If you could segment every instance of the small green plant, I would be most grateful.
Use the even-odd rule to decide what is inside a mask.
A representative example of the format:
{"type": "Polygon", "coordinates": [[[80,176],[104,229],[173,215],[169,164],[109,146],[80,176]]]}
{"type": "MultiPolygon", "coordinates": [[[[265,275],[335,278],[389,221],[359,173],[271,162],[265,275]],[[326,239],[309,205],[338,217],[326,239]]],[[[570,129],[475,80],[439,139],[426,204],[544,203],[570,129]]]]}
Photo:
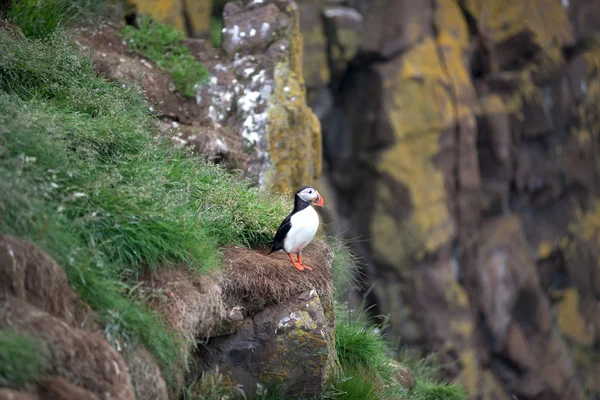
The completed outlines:
{"type": "Polygon", "coordinates": [[[16,388],[20,388],[31,382],[35,381],[44,375],[49,359],[49,354],[47,348],[39,341],[31,337],[22,335],[14,331],[7,329],[2,329],[0,332],[0,386],[6,386],[16,388]]]}
{"type": "Polygon", "coordinates": [[[122,34],[126,41],[130,50],[138,53],[152,60],[162,69],[171,75],[176,89],[185,96],[195,97],[199,86],[208,83],[208,72],[190,53],[188,48],[181,43],[184,33],[171,26],[154,21],[147,17],[142,17],[137,19],[137,27],[127,25],[123,28],[122,34]]]}

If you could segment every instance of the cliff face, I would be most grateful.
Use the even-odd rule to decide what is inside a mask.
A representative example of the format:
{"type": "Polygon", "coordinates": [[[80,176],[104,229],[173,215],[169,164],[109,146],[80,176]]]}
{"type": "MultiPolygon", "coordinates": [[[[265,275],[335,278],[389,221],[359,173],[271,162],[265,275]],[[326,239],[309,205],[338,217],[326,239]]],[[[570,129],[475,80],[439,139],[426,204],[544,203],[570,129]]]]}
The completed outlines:
{"type": "Polygon", "coordinates": [[[305,38],[304,68],[309,102],[322,122],[324,142],[324,189],[336,196],[337,229],[351,238],[361,238],[354,245],[367,262],[366,269],[377,313],[390,314],[392,337],[424,350],[436,350],[455,362],[446,373],[464,383],[472,398],[508,399],[513,393],[521,399],[577,399],[599,395],[596,347],[600,342],[597,205],[598,181],[598,49],[592,44],[600,16],[598,1],[468,1],[446,0],[389,2],[349,0],[345,2],[309,1],[301,2],[302,28],[305,38]]]}

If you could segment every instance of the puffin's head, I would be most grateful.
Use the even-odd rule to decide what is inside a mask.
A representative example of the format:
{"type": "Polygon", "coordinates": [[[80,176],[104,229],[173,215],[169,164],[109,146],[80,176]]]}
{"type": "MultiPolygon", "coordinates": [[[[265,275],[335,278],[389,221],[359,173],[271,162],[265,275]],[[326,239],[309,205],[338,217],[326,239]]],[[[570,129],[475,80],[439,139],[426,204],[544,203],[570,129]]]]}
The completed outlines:
{"type": "Polygon", "coordinates": [[[308,186],[303,186],[296,191],[296,196],[299,196],[303,200],[313,205],[321,207],[324,205],[323,197],[319,194],[317,190],[312,187],[308,186]]]}

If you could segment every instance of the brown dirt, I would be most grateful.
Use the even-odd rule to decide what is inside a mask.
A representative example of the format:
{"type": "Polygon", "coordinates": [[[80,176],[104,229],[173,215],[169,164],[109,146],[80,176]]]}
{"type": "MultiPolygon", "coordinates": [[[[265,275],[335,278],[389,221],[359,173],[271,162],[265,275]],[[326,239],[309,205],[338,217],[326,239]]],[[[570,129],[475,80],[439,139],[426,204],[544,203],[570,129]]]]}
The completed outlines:
{"type": "Polygon", "coordinates": [[[36,394],[26,392],[13,390],[5,388],[0,388],[0,400],[39,400],[36,394]]]}
{"type": "MultiPolygon", "coordinates": [[[[132,81],[139,82],[147,99],[161,120],[159,128],[161,134],[172,139],[174,144],[185,144],[191,148],[195,154],[200,155],[214,162],[222,162],[230,168],[245,170],[247,167],[248,155],[242,148],[242,143],[237,134],[227,127],[215,124],[207,117],[204,109],[207,105],[198,104],[196,99],[183,96],[175,91],[169,75],[151,61],[136,53],[130,52],[119,35],[120,25],[108,21],[95,27],[79,27],[74,30],[76,43],[89,52],[97,72],[108,79],[127,84],[132,81]]],[[[181,42],[188,47],[192,55],[207,69],[220,61],[219,52],[201,39],[187,39],[181,42]]]]}
{"type": "Polygon", "coordinates": [[[94,323],[90,317],[89,310],[77,297],[70,287],[66,276],[62,268],[51,258],[31,243],[6,235],[0,234],[0,267],[0,290],[0,300],[5,296],[13,296],[30,304],[73,326],[85,327],[93,327],[94,323]]]}
{"type": "Polygon", "coordinates": [[[153,307],[164,314],[169,325],[175,330],[182,333],[184,337],[193,342],[197,337],[204,338],[209,337],[217,331],[221,323],[226,317],[226,312],[221,293],[221,289],[211,278],[200,276],[193,272],[181,268],[156,272],[145,278],[146,282],[145,287],[160,295],[151,302],[153,307]]]}
{"type": "Polygon", "coordinates": [[[39,386],[40,398],[57,399],[72,398],[87,399],[112,397],[122,399],[134,399],[126,366],[122,358],[106,341],[94,319],[94,314],[79,299],[70,287],[63,269],[50,257],[36,246],[28,242],[6,235],[0,235],[0,328],[11,328],[22,334],[37,338],[49,352],[51,360],[49,369],[45,372],[55,376],[39,386]],[[96,395],[83,395],[88,391],[96,395]]]}
{"type": "Polygon", "coordinates": [[[90,51],[90,55],[94,62],[96,70],[102,75],[109,79],[124,82],[134,80],[139,80],[150,103],[162,115],[186,124],[203,119],[201,109],[197,107],[195,99],[187,98],[172,89],[169,76],[150,61],[135,53],[130,52],[119,35],[120,25],[107,22],[95,27],[80,27],[75,29],[75,42],[85,49],[90,51]]]}
{"type": "Polygon", "coordinates": [[[130,352],[126,357],[126,361],[128,369],[137,399],[168,400],[169,394],[167,386],[161,372],[152,355],[145,348],[137,348],[130,352]]]}
{"type": "Polygon", "coordinates": [[[225,251],[227,269],[224,276],[223,289],[226,300],[232,306],[245,306],[245,313],[252,313],[272,304],[282,303],[293,298],[303,291],[315,289],[322,298],[330,298],[332,291],[331,262],[334,255],[324,242],[315,239],[305,250],[302,257],[303,263],[313,268],[312,272],[308,270],[299,271],[293,266],[286,253],[280,252],[267,255],[269,249],[263,248],[252,250],[240,247],[229,247],[225,251]]]}
{"type": "Polygon", "coordinates": [[[60,377],[54,377],[38,384],[37,391],[40,399],[51,400],[99,400],[100,397],[84,389],[78,387],[60,377]]]}
{"type": "Polygon", "coordinates": [[[89,390],[102,398],[135,399],[125,363],[119,354],[111,348],[102,335],[85,331],[70,326],[61,320],[29,304],[24,300],[10,296],[5,299],[0,306],[3,312],[0,322],[0,328],[12,328],[22,334],[37,338],[46,346],[51,358],[49,374],[61,376],[79,387],[89,390]]]}

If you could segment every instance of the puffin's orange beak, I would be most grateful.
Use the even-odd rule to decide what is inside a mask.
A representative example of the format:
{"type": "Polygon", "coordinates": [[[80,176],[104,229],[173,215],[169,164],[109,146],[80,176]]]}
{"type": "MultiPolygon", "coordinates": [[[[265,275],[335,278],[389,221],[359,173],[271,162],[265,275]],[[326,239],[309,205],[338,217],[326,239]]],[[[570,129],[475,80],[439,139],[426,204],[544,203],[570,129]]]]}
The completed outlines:
{"type": "Polygon", "coordinates": [[[316,206],[322,207],[324,205],[324,201],[323,197],[319,194],[317,194],[317,199],[316,197],[317,202],[313,204],[316,206]]]}

